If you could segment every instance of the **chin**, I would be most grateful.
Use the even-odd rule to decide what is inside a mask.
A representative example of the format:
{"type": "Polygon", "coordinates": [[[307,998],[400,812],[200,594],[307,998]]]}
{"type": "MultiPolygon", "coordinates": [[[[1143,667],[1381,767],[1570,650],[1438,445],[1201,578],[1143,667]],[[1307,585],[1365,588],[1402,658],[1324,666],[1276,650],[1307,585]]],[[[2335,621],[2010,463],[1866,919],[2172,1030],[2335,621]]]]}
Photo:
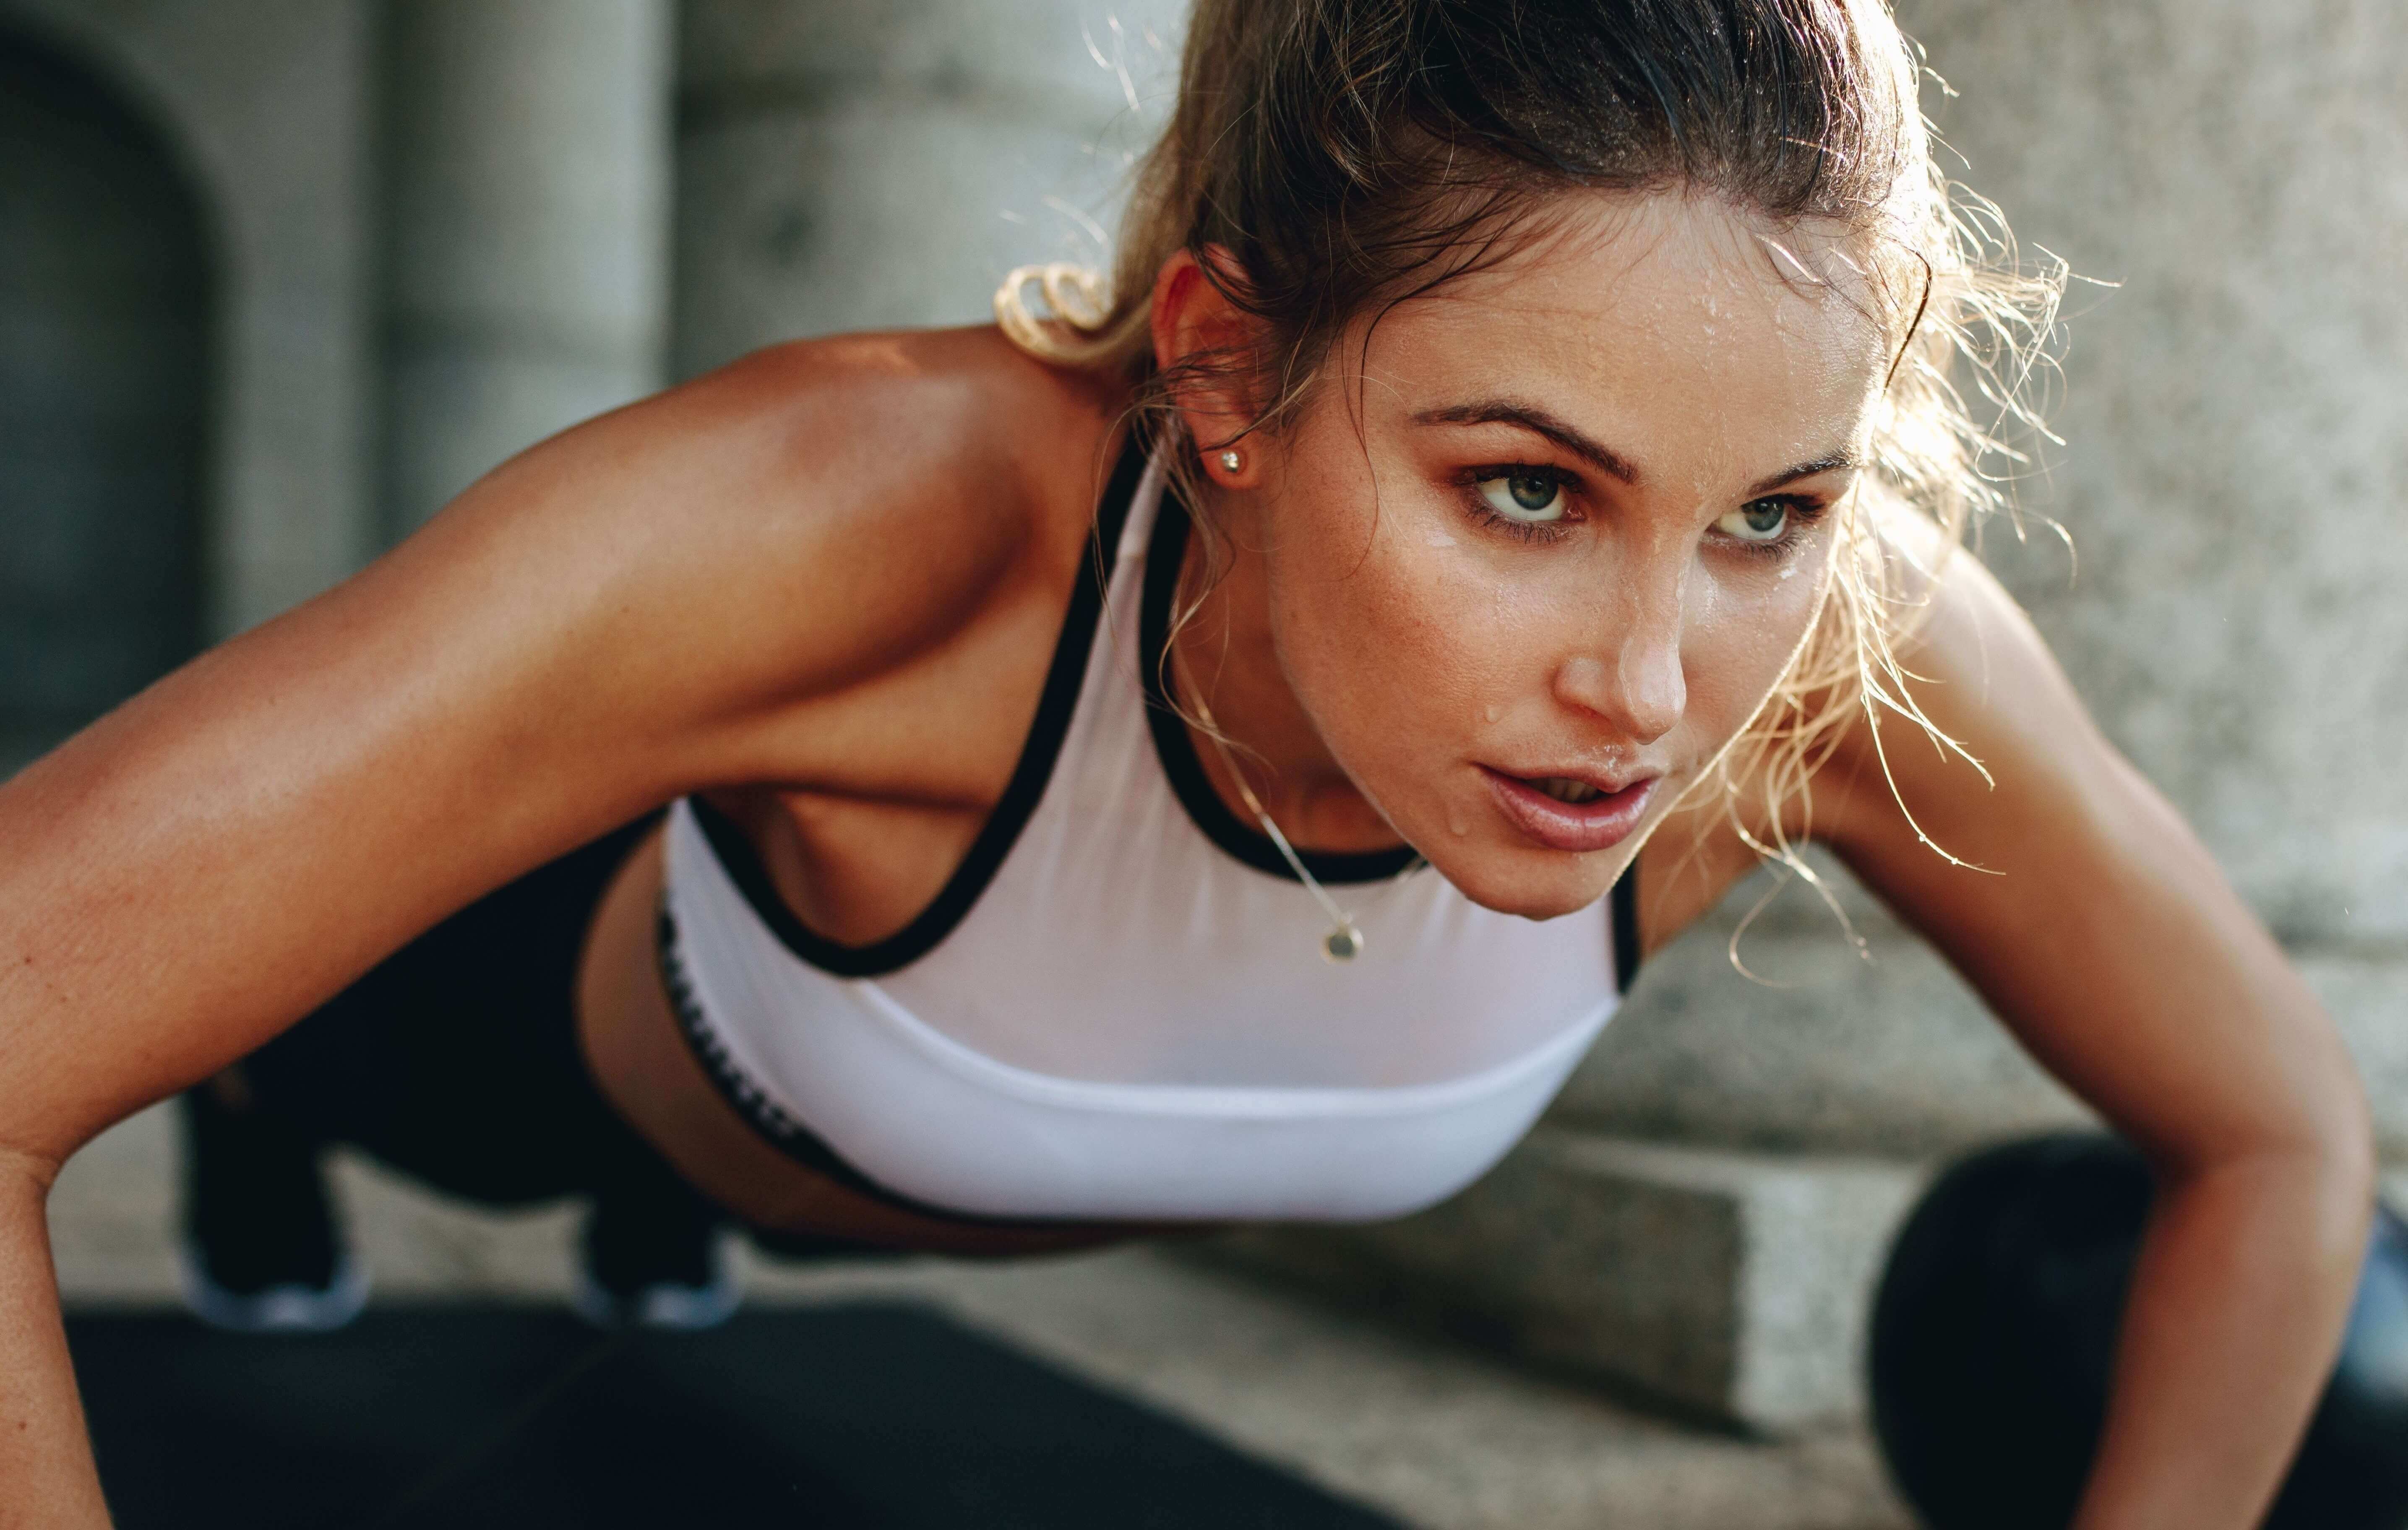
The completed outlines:
{"type": "Polygon", "coordinates": [[[1460,865],[1433,864],[1469,900],[1491,910],[1541,922],[1575,913],[1593,906],[1610,888],[1612,851],[1576,855],[1549,850],[1495,851],[1463,857],[1460,865]]]}

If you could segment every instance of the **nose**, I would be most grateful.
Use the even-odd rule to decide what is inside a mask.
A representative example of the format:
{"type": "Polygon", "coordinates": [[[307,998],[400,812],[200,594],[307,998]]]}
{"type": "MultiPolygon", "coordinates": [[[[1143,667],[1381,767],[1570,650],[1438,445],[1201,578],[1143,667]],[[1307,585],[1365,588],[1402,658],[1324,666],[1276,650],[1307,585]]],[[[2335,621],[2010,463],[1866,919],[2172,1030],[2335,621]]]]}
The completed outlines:
{"type": "Polygon", "coordinates": [[[1660,591],[1631,601],[1613,613],[1612,628],[1583,651],[1570,655],[1558,665],[1553,687],[1558,701],[1595,715],[1628,742],[1646,744],[1662,737],[1677,724],[1685,709],[1686,689],[1682,656],[1684,616],[1681,584],[1676,579],[1660,591]]]}

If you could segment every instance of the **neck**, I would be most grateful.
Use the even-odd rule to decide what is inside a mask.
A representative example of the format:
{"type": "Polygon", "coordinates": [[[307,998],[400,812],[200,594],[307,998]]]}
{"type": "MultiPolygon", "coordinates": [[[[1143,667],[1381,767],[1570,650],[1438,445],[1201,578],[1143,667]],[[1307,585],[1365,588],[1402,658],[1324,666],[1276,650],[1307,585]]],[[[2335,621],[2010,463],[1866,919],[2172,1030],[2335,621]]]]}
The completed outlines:
{"type": "Polygon", "coordinates": [[[1283,673],[1270,626],[1266,571],[1260,554],[1242,545],[1229,546],[1229,567],[1197,598],[1205,579],[1203,537],[1200,533],[1188,537],[1180,581],[1180,610],[1194,602],[1193,615],[1172,636],[1169,659],[1173,689],[1192,710],[1208,711],[1228,744],[1226,751],[1188,723],[1197,760],[1225,805],[1243,822],[1254,817],[1232,768],[1292,843],[1300,848],[1338,853],[1393,849],[1399,837],[1337,762],[1283,673]]]}

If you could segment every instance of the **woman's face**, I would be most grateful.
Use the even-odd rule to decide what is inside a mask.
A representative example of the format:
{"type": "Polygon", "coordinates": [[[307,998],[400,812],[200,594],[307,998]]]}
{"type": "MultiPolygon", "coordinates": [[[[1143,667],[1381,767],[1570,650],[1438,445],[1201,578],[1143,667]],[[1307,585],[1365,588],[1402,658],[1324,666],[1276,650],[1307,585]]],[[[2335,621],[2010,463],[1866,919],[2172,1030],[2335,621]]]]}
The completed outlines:
{"type": "Polygon", "coordinates": [[[1676,796],[1723,752],[1783,674],[1821,608],[1835,522],[1855,478],[1891,352],[1844,251],[1795,231],[1777,234],[1711,195],[1582,195],[1555,232],[1490,271],[1451,283],[1340,340],[1324,383],[1286,429],[1253,446],[1264,456],[1249,491],[1224,495],[1234,537],[1256,571],[1279,671],[1333,761],[1393,826],[1469,897],[1493,908],[1544,918],[1584,908],[1601,895],[1676,796]]]}

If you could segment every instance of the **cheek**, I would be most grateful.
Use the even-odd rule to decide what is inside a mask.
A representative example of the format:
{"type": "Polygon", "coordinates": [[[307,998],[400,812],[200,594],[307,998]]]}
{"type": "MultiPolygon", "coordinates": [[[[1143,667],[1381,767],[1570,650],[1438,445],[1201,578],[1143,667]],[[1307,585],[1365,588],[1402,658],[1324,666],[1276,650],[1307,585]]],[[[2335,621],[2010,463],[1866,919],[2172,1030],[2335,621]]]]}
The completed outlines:
{"type": "Polygon", "coordinates": [[[1451,712],[1492,685],[1497,607],[1493,593],[1467,583],[1435,578],[1416,562],[1374,555],[1340,576],[1328,573],[1274,585],[1274,639],[1292,685],[1326,733],[1343,731],[1349,719],[1394,722],[1451,712]]]}
{"type": "Polygon", "coordinates": [[[1683,643],[1683,664],[1689,694],[1688,725],[1698,738],[1701,754],[1717,751],[1744,726],[1787,671],[1793,655],[1820,613],[1825,589],[1824,559],[1811,554],[1791,563],[1792,576],[1784,580],[1774,571],[1753,572],[1742,579],[1706,579],[1710,592],[1693,608],[1683,643]]]}
{"type": "Polygon", "coordinates": [[[1548,592],[1501,579],[1455,549],[1414,548],[1383,535],[1351,567],[1294,570],[1295,577],[1272,579],[1273,639],[1287,680],[1337,760],[1361,782],[1398,790],[1390,771],[1426,764],[1432,750],[1455,753],[1494,719],[1489,713],[1519,694],[1543,690],[1545,656],[1559,646],[1560,606],[1548,592]]]}

